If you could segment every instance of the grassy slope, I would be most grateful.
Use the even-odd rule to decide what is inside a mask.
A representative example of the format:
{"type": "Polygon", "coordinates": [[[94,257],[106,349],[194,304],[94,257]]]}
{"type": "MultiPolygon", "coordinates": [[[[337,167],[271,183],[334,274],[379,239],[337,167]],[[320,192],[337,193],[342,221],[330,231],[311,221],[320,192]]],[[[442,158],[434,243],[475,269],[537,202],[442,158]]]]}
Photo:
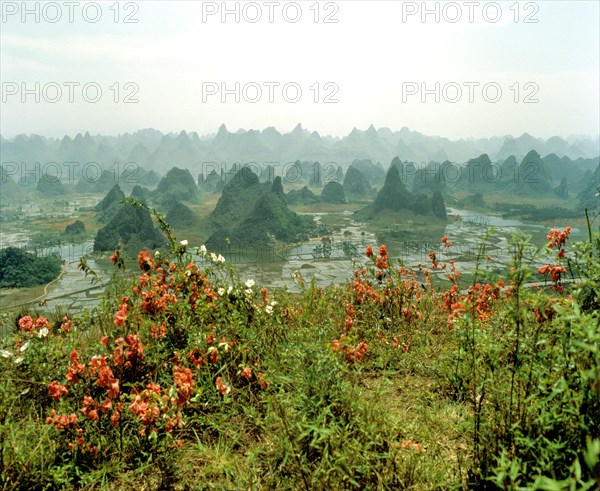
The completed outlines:
{"type": "MultiPolygon", "coordinates": [[[[202,489],[462,489],[470,482],[484,484],[479,466],[505,423],[514,331],[513,307],[523,305],[522,363],[523,387],[534,368],[542,393],[527,402],[540,425],[542,415],[564,431],[584,416],[576,396],[567,395],[548,415],[540,404],[566,353],[580,370],[598,369],[598,356],[590,367],[585,357],[585,329],[593,329],[594,317],[574,313],[566,296],[556,310],[570,316],[571,340],[560,321],[535,323],[529,305],[549,305],[548,293],[522,292],[521,298],[507,296],[479,304],[490,320],[477,322],[477,364],[470,366],[470,355],[460,359],[471,329],[468,319],[451,329],[439,293],[412,282],[411,272],[400,273],[392,281],[401,289],[386,302],[359,300],[360,285],[369,285],[367,291],[380,291],[374,270],[365,277],[366,282],[325,289],[307,287],[301,295],[271,292],[278,303],[272,315],[265,314],[265,302],[255,286],[253,307],[246,300],[245,285],[231,280],[220,283],[209,264],[205,271],[215,292],[219,284],[235,286],[232,295],[202,300],[196,314],[187,309],[185,286],[179,291],[180,301],[168,309],[173,313],[155,316],[142,312],[129,283],[115,282],[100,311],[74,318],[76,324],[67,335],[56,328],[46,340],[33,333],[23,361],[16,365],[12,357],[1,358],[0,440],[2,455],[1,483],[5,488],[68,487],[119,489],[153,489],[198,487],[202,489]],[[145,361],[140,370],[141,391],[150,377],[168,389],[172,363],[192,366],[185,356],[173,363],[174,350],[185,354],[193,345],[201,345],[215,325],[215,338],[235,339],[239,348],[218,351],[221,361],[201,367],[195,372],[196,396],[187,406],[183,427],[171,436],[162,431],[157,441],[138,436],[139,422],[130,415],[124,428],[126,447],[119,449],[110,423],[101,428],[85,420],[80,409],[82,396],[91,392],[100,403],[103,397],[92,377],[88,385],[67,384],[71,395],[56,403],[49,398],[46,388],[51,379],[63,383],[71,349],[77,349],[83,362],[103,352],[97,340],[106,333],[112,341],[124,332],[113,322],[123,294],[130,295],[129,323],[143,340],[145,361]],[[66,452],[64,434],[44,422],[52,407],[63,413],[77,412],[88,439],[101,447],[98,454],[66,452]],[[257,358],[270,387],[245,381],[239,372],[257,358]],[[370,345],[363,360],[349,363],[346,359],[362,341],[370,345]],[[166,339],[150,337],[149,329],[171,318],[166,339]],[[477,417],[487,421],[483,435],[490,444],[473,443],[477,417]],[[230,395],[221,398],[214,385],[217,374],[233,387],[230,395]],[[491,376],[484,406],[478,406],[478,381],[491,376]],[[540,329],[549,358],[538,360],[540,329]],[[343,328],[346,318],[354,319],[351,328],[343,328]],[[337,339],[345,348],[335,349],[337,339]]],[[[172,276],[172,286],[191,282],[185,260],[172,276]]],[[[121,384],[126,407],[135,394],[126,395],[128,384],[137,384],[133,374],[121,384]]],[[[547,445],[552,459],[560,459],[563,454],[552,451],[551,439],[564,437],[552,428],[547,445]]],[[[5,339],[3,348],[15,352],[14,339],[5,339]]],[[[3,323],[13,324],[21,314],[3,317],[3,323]]],[[[17,348],[29,336],[17,331],[17,348]]],[[[580,371],[570,383],[589,377],[580,371]]],[[[531,472],[524,468],[522,479],[533,478],[531,472]]],[[[525,404],[522,409],[524,421],[529,419],[525,404]]],[[[599,403],[589,400],[587,412],[599,403]]],[[[539,431],[526,425],[519,431],[539,431]]],[[[544,450],[545,440],[535,437],[544,450]]]]}

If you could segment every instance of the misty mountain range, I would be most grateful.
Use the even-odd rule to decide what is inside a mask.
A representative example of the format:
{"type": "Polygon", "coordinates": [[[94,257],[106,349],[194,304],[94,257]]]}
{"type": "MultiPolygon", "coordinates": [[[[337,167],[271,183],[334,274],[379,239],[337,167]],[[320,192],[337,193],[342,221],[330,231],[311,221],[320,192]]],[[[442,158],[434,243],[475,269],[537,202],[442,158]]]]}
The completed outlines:
{"type": "Polygon", "coordinates": [[[116,162],[132,162],[147,169],[163,173],[175,166],[198,170],[203,163],[292,162],[297,160],[333,162],[346,168],[356,159],[368,159],[386,164],[397,155],[404,161],[421,162],[441,162],[449,160],[461,164],[478,155],[487,153],[494,162],[513,156],[520,161],[532,148],[542,155],[554,154],[559,158],[594,158],[600,155],[600,138],[574,137],[566,139],[556,136],[546,139],[536,138],[526,133],[516,138],[511,136],[452,140],[443,137],[429,136],[404,128],[399,131],[371,126],[365,131],[354,128],[348,135],[342,138],[320,135],[317,131],[310,132],[298,124],[290,133],[281,133],[272,126],[263,130],[240,130],[231,133],[223,124],[214,135],[199,136],[196,132],[185,132],[164,134],[154,129],[145,129],[116,136],[77,134],[75,138],[66,136],[61,139],[47,138],[37,135],[20,135],[12,139],[0,138],[0,157],[3,165],[9,162],[32,164],[36,162],[95,162],[106,165],[116,162]]]}

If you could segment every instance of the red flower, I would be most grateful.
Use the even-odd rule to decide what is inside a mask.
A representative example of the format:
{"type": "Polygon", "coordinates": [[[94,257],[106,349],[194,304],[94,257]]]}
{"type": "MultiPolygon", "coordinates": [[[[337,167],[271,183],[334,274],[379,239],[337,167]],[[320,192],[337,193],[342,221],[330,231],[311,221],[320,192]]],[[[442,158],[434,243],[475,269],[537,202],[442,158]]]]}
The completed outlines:
{"type": "Polygon", "coordinates": [[[47,418],[46,421],[47,424],[53,424],[58,431],[61,431],[69,428],[70,427],[76,428],[78,420],[77,416],[73,413],[69,415],[58,415],[54,409],[52,409],[52,415],[47,418]]]}
{"type": "Polygon", "coordinates": [[[220,394],[223,395],[227,394],[232,390],[229,386],[222,384],[222,376],[221,378],[220,376],[216,378],[216,382],[215,384],[220,394]]]}
{"type": "Polygon", "coordinates": [[[77,352],[74,348],[70,354],[71,367],[72,369],[75,374],[83,373],[85,370],[85,366],[84,364],[79,362],[79,357],[77,352]]]}
{"type": "Polygon", "coordinates": [[[252,372],[251,368],[247,367],[245,367],[242,371],[241,373],[242,377],[246,378],[246,379],[250,380],[252,376],[252,372]]]}
{"type": "MultiPolygon", "coordinates": [[[[107,365],[103,365],[99,368],[97,384],[102,388],[106,389],[108,397],[112,399],[116,399],[120,391],[119,382],[114,376],[111,368],[107,365]]],[[[102,357],[101,360],[105,361],[104,357],[102,357]]]]}
{"type": "Polygon", "coordinates": [[[127,319],[127,315],[125,310],[120,310],[115,313],[114,320],[114,322],[115,326],[119,327],[123,325],[127,319]]]}
{"type": "Polygon", "coordinates": [[[53,399],[60,400],[62,396],[67,394],[68,390],[66,386],[60,384],[55,381],[53,381],[48,385],[48,390],[50,394],[53,399]]]}
{"type": "Polygon", "coordinates": [[[173,377],[177,387],[177,404],[180,410],[183,406],[190,398],[193,393],[193,379],[191,370],[188,368],[176,366],[173,367],[173,377]]]}
{"type": "Polygon", "coordinates": [[[210,353],[209,358],[210,362],[214,364],[216,364],[218,361],[218,352],[217,348],[211,347],[210,347],[208,351],[210,353]]]}
{"type": "Polygon", "coordinates": [[[29,316],[25,316],[20,318],[18,322],[19,328],[23,331],[28,332],[32,330],[34,326],[34,324],[33,319],[29,316]]]}
{"type": "Polygon", "coordinates": [[[44,328],[51,329],[51,326],[49,322],[45,317],[41,316],[40,316],[35,320],[35,325],[36,329],[40,329],[44,328]]]}
{"type": "Polygon", "coordinates": [[[206,358],[204,358],[201,351],[196,347],[194,347],[194,348],[190,353],[188,356],[190,360],[191,360],[195,367],[201,367],[205,365],[206,363],[206,358]]]}
{"type": "Polygon", "coordinates": [[[153,260],[151,256],[147,250],[146,250],[139,252],[138,261],[138,266],[142,271],[146,272],[152,269],[153,265],[153,260]]]}
{"type": "Polygon", "coordinates": [[[381,256],[383,257],[387,256],[387,249],[385,245],[381,245],[380,247],[380,251],[379,251],[381,256]]]}
{"type": "Polygon", "coordinates": [[[84,397],[83,406],[80,410],[83,414],[93,421],[99,421],[99,416],[97,410],[98,404],[89,396],[84,397]]]}
{"type": "Polygon", "coordinates": [[[571,227],[567,226],[562,232],[556,229],[551,229],[546,239],[549,241],[548,248],[552,248],[556,246],[562,246],[566,241],[571,231],[571,227]]]}
{"type": "Polygon", "coordinates": [[[387,257],[388,256],[383,255],[382,256],[377,258],[376,261],[376,267],[381,270],[386,269],[388,268],[387,257]]]}
{"type": "Polygon", "coordinates": [[[140,340],[138,336],[133,334],[126,336],[125,340],[128,346],[128,348],[126,352],[127,360],[132,361],[136,359],[143,359],[143,347],[140,340]]]}
{"type": "Polygon", "coordinates": [[[437,259],[435,254],[432,250],[431,252],[429,252],[428,256],[432,261],[432,267],[433,269],[437,268],[438,262],[437,264],[437,259]]]}
{"type": "Polygon", "coordinates": [[[263,390],[266,390],[268,388],[269,384],[269,383],[266,379],[265,381],[264,375],[260,372],[258,372],[257,375],[257,379],[259,384],[263,390]]]}
{"type": "Polygon", "coordinates": [[[372,246],[368,246],[365,252],[367,257],[370,258],[371,258],[373,254],[373,250],[372,246]]]}

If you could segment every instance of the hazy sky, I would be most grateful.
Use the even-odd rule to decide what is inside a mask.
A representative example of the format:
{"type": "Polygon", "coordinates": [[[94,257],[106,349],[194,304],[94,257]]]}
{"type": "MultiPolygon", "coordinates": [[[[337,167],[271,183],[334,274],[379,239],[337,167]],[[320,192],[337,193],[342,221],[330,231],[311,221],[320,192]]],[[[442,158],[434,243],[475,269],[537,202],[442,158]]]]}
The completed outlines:
{"type": "Polygon", "coordinates": [[[272,126],[286,133],[299,123],[322,134],[345,135],[355,127],[366,129],[371,123],[397,130],[404,126],[428,134],[457,138],[529,133],[540,137],[599,134],[600,38],[599,1],[478,2],[324,1],[293,2],[165,2],[26,2],[30,12],[23,17],[22,2],[2,2],[0,75],[2,83],[1,133],[5,137],[32,132],[54,137],[81,132],[116,134],[152,126],[164,132],[185,130],[211,134],[224,122],[231,131],[272,126]],[[224,7],[232,11],[223,18],[224,7]],[[423,17],[425,7],[431,12],[423,17]]]}

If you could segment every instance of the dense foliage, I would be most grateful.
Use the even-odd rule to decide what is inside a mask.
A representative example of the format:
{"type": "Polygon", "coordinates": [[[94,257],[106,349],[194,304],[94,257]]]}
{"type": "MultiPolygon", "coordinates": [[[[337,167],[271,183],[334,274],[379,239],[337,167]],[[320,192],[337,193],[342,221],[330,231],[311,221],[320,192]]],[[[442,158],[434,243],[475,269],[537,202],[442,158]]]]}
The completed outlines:
{"type": "Polygon", "coordinates": [[[85,224],[80,220],[75,220],[72,224],[68,224],[65,228],[65,233],[68,235],[75,235],[80,234],[85,232],[86,230],[85,224]]]}
{"type": "Polygon", "coordinates": [[[157,202],[167,202],[173,200],[179,201],[180,200],[192,202],[196,202],[198,198],[198,189],[195,181],[188,169],[181,169],[174,166],[159,183],[153,194],[157,202]]]}
{"type": "Polygon", "coordinates": [[[257,175],[249,168],[241,168],[225,186],[222,194],[210,216],[210,220],[215,229],[207,241],[207,245],[214,250],[223,250],[231,245],[235,248],[241,248],[249,246],[257,246],[268,243],[273,239],[285,242],[293,242],[307,233],[313,226],[313,222],[309,218],[300,216],[289,210],[280,177],[271,182],[261,183],[257,175]]]}
{"type": "Polygon", "coordinates": [[[130,202],[122,204],[115,204],[116,212],[107,224],[98,231],[94,243],[94,251],[111,251],[121,246],[130,251],[139,250],[143,248],[155,249],[164,244],[164,239],[161,233],[155,227],[149,212],[145,207],[136,206],[130,202]]]}
{"type": "Polygon", "coordinates": [[[51,281],[57,277],[61,271],[62,261],[59,255],[53,254],[46,256],[35,256],[35,255],[15,247],[10,247],[0,250],[0,288],[30,287],[47,283],[51,281]]]}

